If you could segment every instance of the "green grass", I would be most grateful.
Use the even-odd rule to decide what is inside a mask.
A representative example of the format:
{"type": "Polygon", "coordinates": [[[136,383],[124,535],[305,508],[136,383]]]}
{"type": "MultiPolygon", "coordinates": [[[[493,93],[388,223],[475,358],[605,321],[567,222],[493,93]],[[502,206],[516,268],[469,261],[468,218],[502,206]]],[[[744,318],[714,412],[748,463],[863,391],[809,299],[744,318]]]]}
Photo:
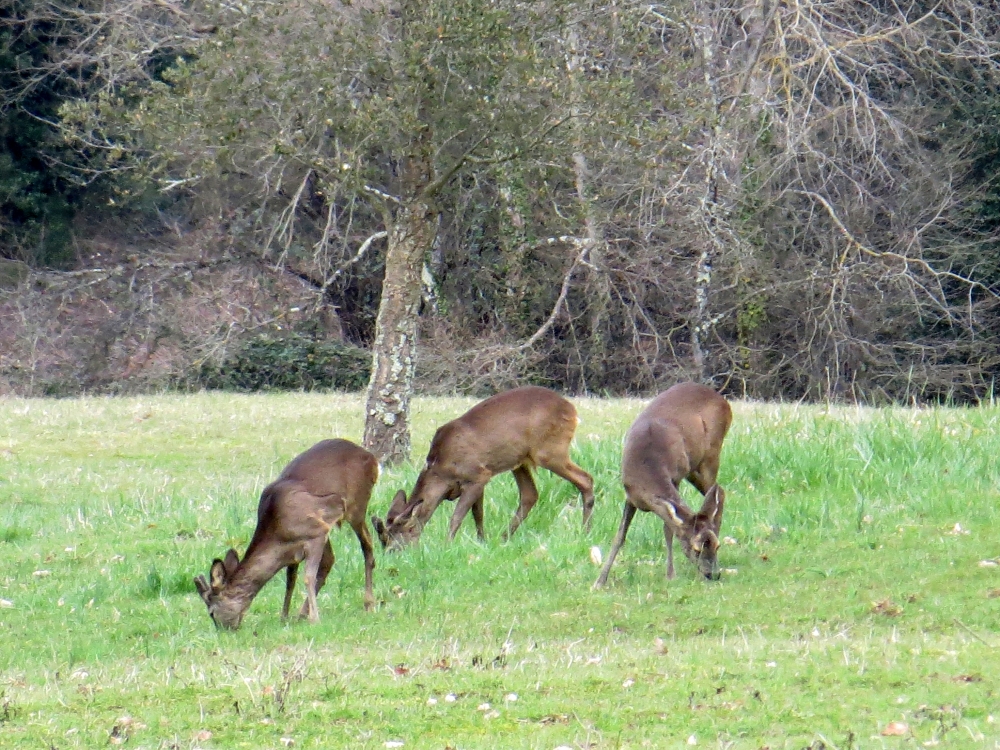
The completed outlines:
{"type": "MultiPolygon", "coordinates": [[[[1000,557],[1000,409],[856,409],[737,403],[720,475],[727,497],[720,564],[730,570],[719,583],[704,582],[682,557],[675,581],[666,582],[662,524],[640,513],[605,590],[593,593],[592,545],[607,550],[619,522],[623,496],[618,475],[621,437],[642,405],[638,400],[576,400],[582,418],[573,458],[596,478],[597,502],[592,533],[581,532],[578,499],[570,484],[539,471],[540,502],[510,544],[498,541],[517,503],[509,474],[487,487],[487,544],[477,543],[470,520],[453,545],[445,541],[451,504],[444,504],[415,548],[392,556],[378,554],[375,613],[362,611],[362,558],[349,529],[332,535],[337,563],[319,599],[321,624],[280,623],[281,575],[263,590],[237,633],[216,632],[190,580],[231,544],[243,550],[252,532],[258,494],[290,458],[322,437],[360,438],[360,397],[310,394],[239,396],[214,394],[137,399],[0,400],[0,700],[0,747],[35,748],[286,748],[383,748],[395,740],[410,748],[723,748],[1000,747],[1000,567],[980,563],[1000,557]],[[906,723],[905,737],[881,736],[889,722],[906,723]]],[[[473,403],[463,399],[417,399],[414,458],[419,466],[434,428],[473,403]]],[[[383,475],[370,508],[383,514],[396,488],[412,486],[417,469],[409,466],[383,475]]]]}

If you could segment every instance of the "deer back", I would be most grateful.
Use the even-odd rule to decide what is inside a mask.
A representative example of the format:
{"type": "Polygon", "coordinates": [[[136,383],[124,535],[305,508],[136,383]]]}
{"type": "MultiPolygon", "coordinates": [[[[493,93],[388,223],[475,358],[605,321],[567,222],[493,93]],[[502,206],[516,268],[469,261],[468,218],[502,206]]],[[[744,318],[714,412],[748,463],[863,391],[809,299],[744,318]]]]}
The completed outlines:
{"type": "Polygon", "coordinates": [[[533,462],[534,454],[548,445],[571,440],[578,422],[575,408],[568,400],[547,388],[527,386],[505,392],[482,401],[460,417],[441,427],[437,432],[430,448],[425,469],[447,473],[463,479],[473,479],[484,470],[493,475],[510,470],[526,462],[533,462]]]}
{"type": "Polygon", "coordinates": [[[723,442],[732,421],[731,408],[726,400],[711,388],[695,383],[682,383],[672,387],[652,400],[636,419],[626,435],[622,463],[623,481],[641,493],[669,492],[666,484],[676,485],[687,476],[703,467],[718,466],[723,442]]]}

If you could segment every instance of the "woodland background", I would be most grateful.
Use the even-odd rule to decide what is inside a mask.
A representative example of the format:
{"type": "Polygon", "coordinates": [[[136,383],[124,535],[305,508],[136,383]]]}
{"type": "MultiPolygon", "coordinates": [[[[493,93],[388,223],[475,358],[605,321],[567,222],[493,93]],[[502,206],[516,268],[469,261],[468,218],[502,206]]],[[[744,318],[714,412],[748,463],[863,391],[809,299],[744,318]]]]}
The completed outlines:
{"type": "Polygon", "coordinates": [[[997,3],[962,0],[895,2],[844,0],[675,0],[663,3],[482,0],[315,1],[1,0],[0,16],[0,394],[132,393],[169,388],[362,388],[367,381],[389,241],[409,227],[418,237],[421,286],[415,366],[417,391],[480,393],[533,381],[573,393],[646,393],[686,377],[708,381],[730,393],[760,398],[970,402],[992,395],[1000,368],[1000,8],[997,3]]]}

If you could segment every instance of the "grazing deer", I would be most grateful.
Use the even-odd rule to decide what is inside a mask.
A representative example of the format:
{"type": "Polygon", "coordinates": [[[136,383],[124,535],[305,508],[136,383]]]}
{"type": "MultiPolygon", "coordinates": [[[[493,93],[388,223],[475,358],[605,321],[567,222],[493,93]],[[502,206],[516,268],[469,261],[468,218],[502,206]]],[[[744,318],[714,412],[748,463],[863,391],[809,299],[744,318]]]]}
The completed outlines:
{"type": "Polygon", "coordinates": [[[401,489],[396,495],[384,521],[373,515],[372,523],[383,546],[389,549],[400,548],[418,539],[422,529],[442,500],[458,500],[450,522],[449,538],[453,539],[467,513],[471,509],[479,538],[483,539],[483,494],[485,486],[491,478],[505,471],[513,472],[521,501],[504,537],[510,538],[538,500],[538,492],[532,476],[532,467],[541,466],[572,483],[582,494],[584,527],[588,529],[594,501],[593,481],[590,475],[572,462],[569,456],[569,447],[579,420],[574,405],[546,387],[527,386],[502,393],[482,401],[460,417],[440,427],[434,435],[424,467],[408,500],[401,489]]]}
{"type": "Polygon", "coordinates": [[[334,554],[328,538],[330,530],[346,521],[354,530],[360,542],[365,563],[365,609],[373,608],[372,576],[374,567],[373,544],[366,523],[367,506],[379,472],[378,460],[368,451],[346,440],[338,439],[321,441],[291,461],[276,480],[263,490],[259,504],[257,526],[242,562],[232,548],[223,560],[214,559],[210,572],[210,583],[202,575],[193,581],[217,626],[235,630],[258,592],[281,568],[286,568],[286,588],[281,618],[287,618],[299,564],[305,560],[306,598],[299,615],[316,623],[319,619],[316,597],[334,563],[334,554]]]}
{"type": "Polygon", "coordinates": [[[636,419],[626,435],[622,459],[622,474],[626,497],[622,520],[610,552],[594,588],[600,588],[606,583],[610,569],[623,544],[636,510],[651,512],[662,518],[668,555],[667,579],[674,578],[672,539],[677,536],[686,555],[706,578],[716,580],[719,576],[717,554],[724,503],[724,492],[716,483],[722,444],[732,420],[731,409],[726,400],[709,387],[695,383],[680,383],[657,396],[636,419]],[[704,495],[703,505],[697,514],[687,507],[678,491],[679,482],[685,478],[704,495]]]}

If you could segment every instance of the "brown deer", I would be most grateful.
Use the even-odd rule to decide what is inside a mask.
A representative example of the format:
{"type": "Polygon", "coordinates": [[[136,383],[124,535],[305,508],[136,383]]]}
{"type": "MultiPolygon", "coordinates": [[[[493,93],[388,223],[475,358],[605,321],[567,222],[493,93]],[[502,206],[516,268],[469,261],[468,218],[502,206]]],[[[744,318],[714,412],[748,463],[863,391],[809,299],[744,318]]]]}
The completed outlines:
{"type": "Polygon", "coordinates": [[[214,559],[210,572],[210,582],[203,576],[195,577],[194,582],[216,626],[237,630],[252,601],[264,585],[282,568],[286,568],[286,588],[281,618],[287,618],[299,564],[305,560],[306,598],[299,615],[316,623],[319,619],[316,597],[334,563],[334,555],[328,536],[331,529],[347,520],[359,539],[365,563],[365,609],[373,608],[372,578],[374,566],[373,544],[366,522],[367,507],[373,487],[379,475],[379,465],[374,455],[347,440],[336,439],[321,441],[291,461],[276,480],[263,490],[259,504],[257,526],[242,562],[234,549],[229,549],[224,560],[214,559]]]}
{"type": "Polygon", "coordinates": [[[491,478],[505,471],[513,472],[521,500],[504,538],[510,538],[539,499],[532,473],[534,466],[543,467],[572,483],[582,494],[584,527],[588,529],[594,502],[593,481],[590,475],[572,462],[569,456],[569,447],[579,420],[574,405],[546,387],[527,386],[502,393],[482,401],[460,417],[440,427],[433,437],[425,465],[408,500],[401,489],[396,495],[384,521],[373,515],[372,522],[382,545],[389,549],[400,548],[418,539],[425,524],[443,500],[458,500],[450,522],[449,538],[453,539],[466,515],[471,509],[479,538],[483,540],[483,494],[485,486],[491,478]]]}
{"type": "Polygon", "coordinates": [[[716,580],[719,576],[717,553],[724,506],[724,492],[716,483],[722,444],[732,421],[731,408],[725,399],[709,387],[695,383],[680,383],[657,396],[636,419],[626,435],[622,459],[622,474],[626,497],[622,520],[610,552],[594,587],[599,589],[606,583],[610,569],[623,544],[636,510],[651,512],[662,518],[668,556],[667,579],[674,578],[672,538],[677,536],[686,555],[706,578],[716,580]],[[704,495],[703,505],[697,513],[688,508],[677,491],[680,481],[685,478],[704,495]]]}

